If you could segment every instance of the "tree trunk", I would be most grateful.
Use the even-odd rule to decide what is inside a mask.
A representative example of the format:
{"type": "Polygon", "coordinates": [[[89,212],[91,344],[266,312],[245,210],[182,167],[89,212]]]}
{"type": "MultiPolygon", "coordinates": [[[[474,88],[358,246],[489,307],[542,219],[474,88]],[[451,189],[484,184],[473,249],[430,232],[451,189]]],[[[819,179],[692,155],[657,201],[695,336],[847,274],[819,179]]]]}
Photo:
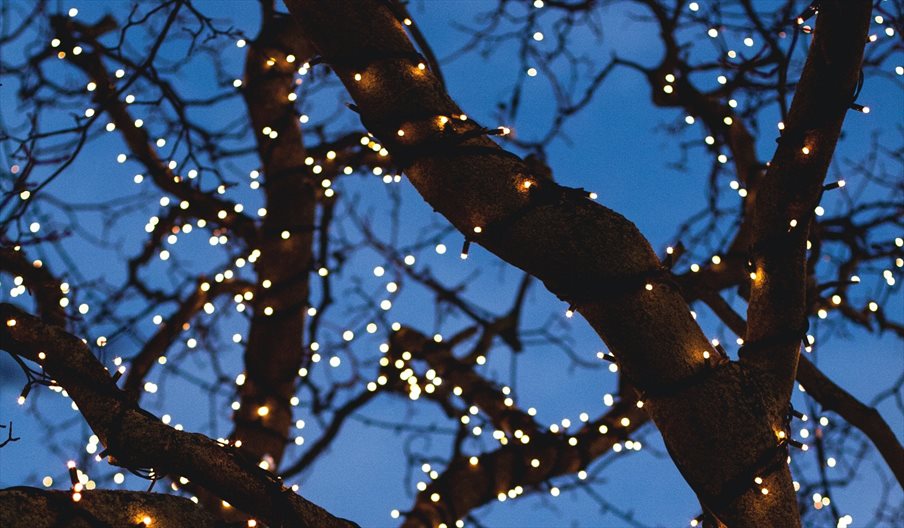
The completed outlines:
{"type": "MultiPolygon", "coordinates": [[[[786,460],[788,391],[777,391],[775,374],[755,363],[730,363],[713,349],[694,320],[686,303],[646,240],[629,220],[587,198],[580,190],[569,189],[531,174],[526,164],[487,138],[487,131],[457,107],[408,40],[403,24],[385,2],[369,1],[286,0],[308,38],[345,85],[356,104],[364,126],[386,146],[424,198],[466,236],[512,264],[541,279],[550,290],[571,305],[591,324],[618,360],[622,374],[637,387],[678,468],[706,506],[730,527],[799,526],[796,498],[786,460]]],[[[832,75],[824,73],[830,58],[821,53],[820,40],[840,39],[862,52],[869,2],[836,2],[823,6],[813,52],[803,75],[818,75],[822,81],[859,69],[859,58],[846,53],[832,75]]],[[[447,510],[442,522],[455,522],[455,513],[447,510]]],[[[836,79],[844,91],[850,84],[847,77],[836,79]]],[[[833,121],[837,108],[825,109],[833,121]]]]}

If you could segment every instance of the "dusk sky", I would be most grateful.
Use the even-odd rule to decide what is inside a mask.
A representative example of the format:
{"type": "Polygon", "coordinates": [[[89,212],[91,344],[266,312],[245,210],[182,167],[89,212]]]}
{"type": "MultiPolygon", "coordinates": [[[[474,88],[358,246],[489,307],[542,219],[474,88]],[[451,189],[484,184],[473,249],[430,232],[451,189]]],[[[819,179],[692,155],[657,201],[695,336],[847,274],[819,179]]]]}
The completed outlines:
{"type": "MultiPolygon", "coordinates": [[[[367,245],[358,224],[363,222],[383,241],[415,259],[411,269],[427,270],[451,288],[464,283],[463,297],[490,313],[501,316],[512,305],[523,273],[474,244],[466,261],[458,258],[463,239],[406,181],[385,184],[380,176],[362,171],[335,181],[337,246],[348,250],[347,260],[330,264],[334,304],[324,318],[318,341],[323,359],[309,374],[320,382],[352,379],[356,368],[364,379],[344,397],[358,393],[376,375],[380,349],[395,321],[430,335],[452,336],[471,323],[460,315],[438,316],[433,293],[406,275],[403,268],[367,245]],[[392,298],[391,311],[378,307],[383,298],[392,298]],[[398,283],[398,292],[387,293],[388,282],[398,283]]],[[[564,123],[563,134],[547,145],[547,161],[557,183],[596,192],[598,201],[634,222],[659,255],[676,243],[678,227],[705,207],[713,154],[706,148],[702,124],[687,124],[682,110],[654,107],[647,79],[627,68],[619,68],[600,86],[589,105],[564,123]]],[[[128,275],[127,260],[142,251],[149,217],[161,214],[163,193],[148,180],[135,184],[135,175],[145,172],[136,160],[116,161],[125,148],[120,135],[103,131],[108,120],[100,115],[75,160],[43,191],[67,204],[121,203],[123,207],[107,217],[85,208],[78,212],[77,230],[52,200],[30,208],[22,227],[39,221],[41,233],[68,232],[59,243],[40,244],[31,252],[73,284],[72,307],[84,303],[90,308],[78,328],[91,345],[102,335],[110,340],[95,352],[112,371],[114,357],[130,358],[155,328],[154,316],[172,313],[173,303],[145,310],[135,297],[121,305],[119,317],[135,316],[134,328],[122,333],[94,307],[128,275]]],[[[383,394],[358,411],[315,465],[286,483],[300,484],[300,494],[333,513],[367,526],[395,526],[389,512],[411,508],[424,463],[439,471],[452,446],[454,425],[436,404],[383,394]],[[397,424],[421,427],[422,432],[396,431],[397,424]]],[[[686,526],[701,511],[696,497],[672,463],[654,426],[648,423],[636,438],[643,448],[607,454],[588,466],[590,485],[571,475],[552,479],[562,494],[554,498],[546,487],[475,511],[481,526],[632,526],[686,526]]],[[[498,342],[479,372],[501,386],[510,386],[521,409],[535,408],[537,421],[546,426],[605,413],[607,394],[616,394],[618,377],[597,355],[607,347],[583,319],[565,317],[567,306],[534,280],[520,324],[528,337],[520,354],[498,342]]],[[[410,3],[412,17],[439,59],[449,94],[471,118],[488,127],[509,126],[518,140],[542,137],[556,111],[555,98],[543,74],[529,76],[521,66],[517,40],[508,40],[485,55],[481,46],[459,54],[470,37],[463,29],[481,27],[495,2],[472,0],[423,0],[410,3]],[[509,123],[497,105],[510,99],[514,84],[523,82],[520,111],[509,123]]],[[[22,407],[16,404],[24,380],[16,364],[0,354],[0,423],[12,422],[19,440],[0,449],[0,486],[39,486],[50,475],[57,489],[67,488],[66,460],[75,459],[100,488],[147,489],[148,482],[127,474],[123,485],[113,482],[119,468],[94,460],[87,448],[92,433],[68,400],[44,387],[36,388],[22,407]]],[[[242,372],[242,349],[249,322],[227,299],[217,305],[217,367],[181,339],[148,377],[158,388],[142,395],[141,406],[173,423],[215,438],[230,434],[234,385],[216,378],[220,368],[231,380],[242,372]],[[212,396],[191,381],[197,378],[215,385],[212,396]]],[[[886,75],[867,76],[858,100],[870,106],[870,114],[850,112],[827,181],[846,178],[848,186],[821,202],[828,214],[840,213],[853,195],[862,201],[881,192],[858,180],[852,163],[865,157],[873,134],[890,149],[900,149],[903,111],[900,36],[887,37],[882,24],[873,24],[881,39],[898,40],[898,51],[885,64],[886,75]]],[[[890,388],[900,400],[904,348],[893,332],[873,335],[853,326],[832,325],[833,316],[810,319],[818,343],[810,357],[830,378],[867,404],[890,388]]],[[[643,8],[632,2],[614,2],[597,9],[601,34],[579,27],[570,37],[569,48],[596,61],[595,71],[614,54],[648,66],[660,61],[662,45],[643,8]]],[[[252,213],[262,206],[262,193],[252,188],[250,173],[259,168],[242,98],[233,97],[215,105],[191,109],[191,118],[210,128],[235,127],[238,135],[228,146],[249,151],[230,160],[226,195],[252,213]]],[[[209,242],[210,233],[197,228],[169,248],[169,260],[156,259],[141,271],[146,282],[177,292],[190,273],[214,275],[236,256],[209,242]]],[[[356,114],[343,105],[352,100],[323,66],[314,66],[299,96],[299,111],[332,136],[362,128],[356,114]]],[[[886,503],[901,510],[904,493],[874,451],[864,460],[849,485],[832,492],[832,504],[862,527],[873,517],[884,479],[892,481],[886,503]]],[[[241,79],[246,52],[230,37],[220,36],[218,61],[231,78],[218,78],[211,55],[197,54],[169,80],[184,97],[199,99],[231,90],[232,79],[241,79]]],[[[195,5],[222,27],[231,27],[252,40],[258,32],[260,15],[257,1],[196,1],[195,5]]],[[[899,267],[893,269],[899,283],[890,286],[879,272],[865,277],[859,299],[882,295],[888,318],[900,322],[904,313],[899,267]]],[[[5,77],[0,92],[0,128],[18,138],[27,123],[15,78],[5,77]]],[[[290,433],[304,439],[305,446],[290,445],[281,467],[288,467],[319,436],[323,428],[301,391],[295,418],[305,426],[290,433]]],[[[108,12],[124,21],[131,2],[52,1],[60,13],[77,7],[77,20],[92,24],[108,12]]],[[[0,50],[4,63],[19,64],[50,40],[50,28],[39,26],[0,50]]],[[[40,116],[43,130],[63,129],[91,103],[86,91],[40,116]]],[[[755,118],[759,159],[770,160],[776,144],[778,109],[772,104],[755,118]]],[[[707,335],[722,342],[731,358],[737,358],[736,337],[701,304],[691,307],[707,335]]],[[[726,215],[708,246],[692,247],[675,272],[681,272],[719,252],[716,242],[732,235],[734,216],[726,215]]],[[[814,416],[791,427],[812,436],[819,417],[827,416],[827,429],[847,427],[834,413],[823,414],[795,388],[794,406],[814,416]]],[[[161,110],[141,97],[141,81],[133,111],[155,139],[162,133],[161,110]]],[[[847,475],[855,444],[829,443],[830,478],[847,475]]],[[[59,84],[83,88],[89,79],[63,60],[45,67],[59,84]]],[[[892,396],[876,406],[900,439],[904,438],[904,415],[892,396]]],[[[31,309],[29,294],[13,296],[13,275],[0,274],[0,300],[31,309]]],[[[819,454],[793,450],[793,470],[814,479],[819,454]]],[[[736,211],[741,199],[730,187],[730,169],[720,179],[719,206],[736,211]]],[[[160,156],[180,161],[177,172],[188,171],[178,139],[165,136],[160,156]]],[[[9,1],[2,24],[15,25],[28,11],[27,2],[9,1]]],[[[151,39],[134,30],[125,49],[138,61],[151,39]]],[[[499,447],[488,432],[463,444],[476,454],[499,447]]],[[[703,34],[688,39],[699,57],[715,56],[714,47],[703,34]]],[[[10,175],[16,141],[4,140],[0,158],[5,175],[10,175]]],[[[184,38],[163,46],[162,62],[185,55],[184,38]]],[[[901,181],[901,163],[885,153],[879,163],[901,181]]],[[[720,70],[699,77],[702,88],[715,88],[720,70]]],[[[725,35],[727,44],[743,50],[743,32],[725,35]]],[[[552,33],[552,17],[540,17],[536,31],[552,33]]],[[[302,125],[307,145],[318,143],[311,126],[302,125]]],[[[551,50],[553,38],[534,39],[530,44],[551,50]]],[[[904,236],[900,230],[877,233],[882,241],[904,236]]],[[[747,309],[732,291],[726,297],[743,314],[747,309]]],[[[501,137],[499,143],[522,156],[528,154],[501,137]]],[[[49,176],[53,166],[42,166],[36,179],[49,176]]],[[[313,281],[312,299],[323,293],[318,281],[313,281]]],[[[214,189],[218,182],[207,176],[202,187],[214,189]]],[[[828,514],[816,525],[835,526],[828,514]]],[[[116,30],[103,41],[115,42],[116,30]]]]}

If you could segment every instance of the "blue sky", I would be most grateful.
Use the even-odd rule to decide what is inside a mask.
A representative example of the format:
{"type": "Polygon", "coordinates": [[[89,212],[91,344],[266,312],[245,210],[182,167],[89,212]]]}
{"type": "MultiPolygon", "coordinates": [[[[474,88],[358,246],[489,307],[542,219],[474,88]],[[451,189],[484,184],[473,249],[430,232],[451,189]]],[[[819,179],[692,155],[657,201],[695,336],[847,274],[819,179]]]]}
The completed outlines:
{"type": "MultiPolygon", "coordinates": [[[[549,162],[559,183],[598,192],[600,202],[633,220],[659,252],[672,243],[677,226],[705,205],[709,158],[703,148],[692,150],[685,170],[670,165],[681,156],[678,140],[702,142],[703,128],[689,126],[676,135],[668,129],[684,117],[678,110],[653,108],[646,79],[625,69],[608,80],[589,106],[567,124],[568,141],[555,141],[548,150],[549,162]]],[[[104,290],[89,285],[100,277],[113,284],[124,277],[125,258],[139,251],[149,215],[159,214],[161,193],[145,182],[136,186],[132,177],[143,170],[135,162],[115,160],[124,147],[116,134],[102,133],[102,117],[88,146],[50,188],[50,193],[76,204],[135,197],[136,204],[113,222],[88,212],[78,220],[84,232],[98,234],[109,228],[110,247],[97,247],[76,234],[60,244],[76,267],[67,266],[60,249],[42,248],[39,256],[78,285],[77,302],[100,303],[104,290]]],[[[368,526],[392,526],[389,510],[409,508],[417,481],[425,479],[416,463],[410,474],[405,471],[405,452],[430,461],[449,453],[450,436],[403,435],[353,419],[314,468],[289,481],[301,484],[301,494],[337,514],[368,526]]],[[[322,339],[324,354],[357,357],[374,364],[389,322],[398,321],[429,333],[453,334],[467,323],[461,318],[436,319],[430,294],[394,270],[379,278],[371,270],[387,262],[373,250],[361,249],[335,275],[343,302],[331,309],[322,339]],[[356,287],[378,298],[391,278],[402,286],[389,313],[372,315],[382,330],[371,336],[360,330],[369,317],[353,309],[356,287]],[[347,328],[360,336],[346,346],[338,336],[347,328]]],[[[44,475],[54,476],[58,487],[65,486],[65,460],[76,457],[101,487],[116,487],[109,479],[117,469],[91,461],[84,448],[90,431],[76,419],[67,400],[41,389],[21,408],[14,403],[21,386],[13,364],[0,358],[0,421],[12,420],[21,441],[0,449],[0,485],[39,484],[44,475]],[[47,439],[43,421],[69,424],[56,438],[47,439]]],[[[602,365],[595,369],[574,369],[564,354],[551,344],[534,344],[517,357],[517,370],[510,352],[500,345],[480,372],[499,383],[513,386],[521,408],[537,407],[539,422],[546,424],[604,412],[602,395],[615,392],[617,378],[602,365]]],[[[694,497],[668,458],[653,427],[639,435],[646,447],[639,453],[608,455],[590,467],[596,493],[646,526],[680,526],[700,512],[694,497]]],[[[510,44],[485,58],[476,53],[441,63],[450,94],[468,114],[487,126],[510,125],[522,138],[541,133],[552,112],[551,94],[541,75],[526,81],[522,109],[517,123],[495,123],[496,102],[506,99],[516,78],[523,75],[510,44]]],[[[832,378],[864,402],[891,386],[904,369],[902,342],[889,336],[875,337],[854,329],[845,336],[820,336],[817,363],[832,378]]],[[[417,265],[454,284],[467,279],[466,298],[498,314],[510,305],[521,275],[478,247],[464,263],[457,257],[461,236],[447,233],[438,240],[450,249],[442,256],[429,247],[414,252],[417,265]]],[[[336,182],[340,205],[366,212],[375,231],[388,238],[390,196],[400,196],[399,246],[413,243],[428,227],[438,233],[445,224],[405,181],[387,186],[371,175],[358,175],[336,182]]],[[[555,499],[542,492],[480,509],[480,517],[487,526],[621,526],[625,523],[580,491],[570,491],[555,499]]],[[[602,9],[603,38],[579,30],[574,46],[593,56],[607,58],[612,51],[647,65],[659,60],[660,45],[651,26],[632,17],[640,8],[622,3],[602,9]]],[[[899,76],[868,78],[861,96],[875,110],[868,116],[850,113],[837,159],[860,157],[869,134],[878,127],[889,144],[898,145],[904,105],[899,76]]],[[[229,434],[228,396],[216,400],[217,427],[211,431],[206,397],[168,366],[155,369],[152,378],[162,389],[141,401],[157,415],[170,414],[173,422],[215,437],[229,434]]],[[[438,0],[414,4],[411,12],[439,58],[447,57],[467,39],[452,23],[469,24],[490,4],[474,0],[438,0]]],[[[550,328],[567,338],[570,351],[590,363],[605,346],[583,320],[564,318],[565,305],[534,283],[524,317],[525,329],[550,328]]],[[[435,405],[381,395],[361,413],[370,419],[442,426],[446,421],[435,405]]],[[[862,527],[875,508],[878,477],[871,462],[864,465],[852,485],[832,497],[837,507],[862,527]]],[[[208,246],[207,234],[195,232],[170,249],[186,270],[210,270],[211,263],[228,261],[220,249],[208,246]]],[[[198,2],[204,11],[254,37],[259,16],[255,1],[198,2]]],[[[202,96],[228,89],[201,56],[173,82],[186,95],[202,96]]],[[[262,198],[247,185],[257,160],[248,155],[235,161],[232,179],[241,183],[226,194],[254,211],[262,198]]],[[[318,93],[300,107],[314,121],[330,119],[348,96],[334,90],[318,93]]],[[[110,10],[121,16],[129,3],[74,1],[59,5],[62,11],[77,6],[79,20],[92,22],[110,10]]],[[[245,110],[237,97],[222,105],[192,114],[210,126],[232,122],[245,110]]],[[[13,84],[0,91],[4,125],[14,130],[23,123],[13,84]]],[[[774,147],[776,111],[764,111],[758,145],[760,159],[768,160],[774,147]]],[[[180,348],[178,367],[198,375],[213,375],[205,357],[180,348]]],[[[105,362],[136,353],[136,342],[121,336],[99,352],[105,362]]],[[[241,371],[241,346],[224,340],[217,354],[233,376],[241,371]]],[[[220,58],[229,72],[240,78],[245,51],[225,41],[220,58]]],[[[29,213],[49,231],[65,222],[51,206],[35,206],[29,213]]],[[[699,306],[699,320],[707,334],[733,344],[734,338],[699,306]]],[[[149,281],[167,286],[174,280],[169,263],[157,261],[145,271],[149,281]]],[[[245,320],[232,311],[220,321],[223,336],[246,332],[245,320]]],[[[297,414],[307,425],[300,433],[309,441],[317,438],[318,425],[302,401],[297,414]]],[[[73,87],[87,83],[78,71],[61,63],[49,67],[73,87]]],[[[887,401],[879,408],[901,438],[904,422],[900,410],[887,401]]],[[[151,105],[136,105],[135,111],[153,132],[159,112],[151,105]]],[[[3,51],[6,60],[20,62],[28,38],[3,51]]],[[[68,111],[46,115],[44,124],[49,128],[65,127],[68,111]]],[[[899,288],[885,311],[895,318],[904,314],[899,288]]],[[[154,328],[150,314],[137,322],[135,332],[148,336],[154,328]]],[[[466,445],[476,453],[494,447],[485,437],[466,445]]],[[[357,126],[354,114],[345,111],[335,128],[357,126]]],[[[350,361],[339,368],[311,375],[343,378],[350,361]]],[[[12,278],[2,275],[0,295],[8,301],[12,278]]],[[[812,475],[813,454],[795,454],[812,475]]],[[[91,339],[110,330],[102,324],[89,329],[91,339]]],[[[147,484],[129,476],[124,485],[138,489],[147,484]]],[[[893,488],[891,504],[901,504],[901,489],[893,488]]],[[[10,145],[3,145],[4,166],[9,166],[10,145]]],[[[841,206],[829,196],[823,205],[828,209],[841,206]]],[[[161,54],[179,54],[177,42],[161,54]]],[[[575,477],[562,477],[555,484],[574,483],[575,477]]],[[[795,393],[795,405],[805,407],[800,393],[795,393]]],[[[840,175],[843,166],[836,163],[830,172],[840,175]]],[[[292,447],[286,460],[304,451],[292,447]]],[[[135,49],[148,41],[136,36],[135,49]]],[[[251,145],[248,135],[236,144],[251,145]]]]}

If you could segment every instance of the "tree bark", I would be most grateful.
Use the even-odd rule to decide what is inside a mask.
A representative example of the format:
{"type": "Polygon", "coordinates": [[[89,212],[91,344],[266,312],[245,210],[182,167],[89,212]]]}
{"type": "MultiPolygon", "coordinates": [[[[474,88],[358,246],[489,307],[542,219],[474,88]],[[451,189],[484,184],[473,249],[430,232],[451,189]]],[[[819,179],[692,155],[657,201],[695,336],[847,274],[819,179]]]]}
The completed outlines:
{"type": "MultiPolygon", "coordinates": [[[[707,507],[729,526],[799,525],[796,498],[785,459],[787,392],[776,392],[775,377],[767,370],[722,361],[691,316],[689,309],[646,240],[629,220],[574,191],[532,175],[524,163],[486,137],[487,130],[465,117],[411,45],[402,23],[386,4],[375,1],[286,0],[287,5],[315,47],[344,83],[369,131],[387,147],[425,200],[464,234],[508,262],[541,279],[550,290],[578,310],[603,339],[618,360],[622,374],[639,389],[676,465],[707,507]]],[[[857,39],[866,2],[832,3],[823,6],[813,49],[820,53],[825,39],[862,49],[865,33],[857,39]]],[[[810,59],[804,74],[829,82],[832,76],[821,70],[826,61],[810,59]]],[[[838,57],[844,69],[859,68],[860,59],[851,52],[838,57]]]]}
{"type": "Polygon", "coordinates": [[[0,526],[7,528],[83,528],[144,526],[144,520],[150,520],[153,528],[179,528],[189,526],[196,528],[224,528],[223,524],[215,517],[200,506],[185,498],[172,495],[145,492],[101,490],[83,491],[79,502],[72,501],[70,492],[59,490],[46,490],[29,487],[15,487],[0,490],[0,526]]]}
{"type": "Polygon", "coordinates": [[[312,247],[316,205],[314,176],[305,164],[305,150],[294,104],[287,97],[295,88],[293,75],[299,64],[306,62],[312,53],[306,41],[298,36],[292,19],[264,9],[261,32],[249,46],[245,67],[244,98],[261,160],[267,211],[255,242],[260,255],[255,263],[258,285],[253,303],[254,309],[244,356],[245,382],[240,388],[240,408],[234,414],[235,429],[231,438],[241,441],[242,448],[258,460],[268,457],[275,470],[282,459],[293,417],[290,399],[294,395],[298,371],[306,357],[302,345],[309,290],[309,278],[313,263],[312,247]],[[261,131],[268,127],[278,134],[273,139],[261,131]],[[262,407],[268,411],[264,416],[258,412],[262,407]],[[295,57],[291,63],[287,59],[292,53],[295,57]]]}
{"type": "Polygon", "coordinates": [[[751,259],[755,269],[748,309],[746,343],[769,343],[741,359],[767,376],[781,398],[789,398],[793,387],[801,339],[805,337],[807,324],[807,239],[814,210],[822,197],[824,180],[841,132],[842,124],[855,96],[870,22],[871,2],[865,0],[847,1],[819,1],[819,12],[814,36],[778,147],[758,188],[753,219],[751,259]]]}

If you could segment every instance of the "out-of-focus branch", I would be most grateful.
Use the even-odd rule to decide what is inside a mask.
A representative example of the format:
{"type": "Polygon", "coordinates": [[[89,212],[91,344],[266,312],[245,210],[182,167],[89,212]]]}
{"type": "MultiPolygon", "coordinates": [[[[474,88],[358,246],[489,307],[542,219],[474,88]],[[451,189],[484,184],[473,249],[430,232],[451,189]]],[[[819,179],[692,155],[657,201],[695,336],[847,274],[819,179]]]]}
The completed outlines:
{"type": "Polygon", "coordinates": [[[355,524],[337,518],[286,488],[273,474],[263,470],[236,450],[218,443],[200,434],[182,432],[168,426],[136,405],[115,384],[109,374],[81,340],[59,328],[47,324],[9,304],[0,304],[0,345],[3,349],[41,365],[72,398],[81,413],[102,443],[111,462],[133,469],[152,468],[159,474],[182,475],[208,489],[237,508],[274,526],[349,527],[355,524]]]}
{"type": "MultiPolygon", "coordinates": [[[[415,330],[404,327],[390,335],[386,356],[380,360],[380,374],[377,382],[369,383],[366,391],[349,400],[334,412],[328,425],[318,439],[290,466],[280,473],[285,477],[297,474],[305,470],[335,439],[346,420],[380,393],[393,392],[416,399],[421,395],[440,404],[446,412],[460,418],[450,401],[454,393],[469,405],[475,405],[488,415],[496,428],[510,435],[532,434],[538,427],[531,416],[506,403],[506,396],[491,383],[473,371],[475,357],[487,355],[495,337],[500,337],[519,351],[518,325],[521,308],[531,279],[526,275],[518,290],[514,304],[509,313],[491,322],[479,321],[485,329],[466,359],[457,359],[450,353],[454,346],[473,335],[474,329],[467,329],[441,343],[437,343],[415,330]],[[425,362],[433,374],[417,373],[411,367],[414,360],[425,362]]],[[[457,304],[465,302],[453,293],[454,299],[448,299],[457,304]]]]}
{"type": "Polygon", "coordinates": [[[689,74],[693,70],[683,57],[683,51],[675,36],[677,29],[676,20],[661,3],[653,0],[641,0],[651,10],[659,27],[665,49],[663,58],[656,68],[643,68],[627,61],[621,61],[641,71],[647,76],[651,90],[652,100],[657,106],[682,108],[690,115],[700,119],[716,140],[727,145],[730,150],[738,179],[744,184],[751,187],[755,186],[760,165],[757,159],[754,140],[748,128],[734,110],[724,102],[724,94],[719,90],[704,92],[697,88],[689,74]],[[668,91],[662,90],[667,84],[673,88],[668,91]]]}
{"type": "Polygon", "coordinates": [[[64,327],[66,323],[66,312],[60,303],[61,294],[61,282],[48,269],[46,263],[35,261],[29,262],[22,248],[0,248],[0,270],[23,278],[23,283],[34,295],[38,312],[46,323],[64,327]]]}
{"type": "Polygon", "coordinates": [[[212,283],[204,280],[180,303],[178,309],[165,321],[161,324],[157,332],[147,341],[139,352],[130,361],[130,365],[123,389],[138,401],[142,384],[156,361],[163,356],[178,336],[187,329],[185,328],[206,303],[222,295],[227,294],[241,293],[249,290],[251,286],[243,281],[229,280],[212,283]]]}
{"type": "MultiPolygon", "coordinates": [[[[449,464],[444,472],[417,496],[413,509],[406,514],[405,526],[434,526],[444,522],[451,526],[453,521],[466,517],[472,510],[503,495],[511,497],[512,490],[538,488],[553,477],[573,473],[583,469],[618,443],[628,440],[629,436],[650,419],[639,405],[633,390],[622,391],[623,398],[604,416],[585,425],[574,433],[555,433],[541,429],[532,416],[518,409],[505,394],[473,370],[473,362],[466,363],[452,355],[452,347],[467,335],[457,336],[448,342],[436,342],[415,330],[404,327],[391,335],[385,365],[380,371],[387,377],[386,386],[397,390],[404,386],[403,392],[416,398],[417,393],[446,405],[454,394],[466,404],[476,406],[504,436],[497,439],[504,445],[495,451],[478,456],[458,455],[449,464]],[[409,366],[416,360],[425,361],[433,374],[423,381],[424,389],[420,388],[420,378],[409,366]]],[[[487,353],[484,349],[492,340],[481,336],[476,345],[481,351],[467,355],[471,358],[487,353]]]]}
{"type": "Polygon", "coordinates": [[[310,444],[311,445],[295,462],[279,473],[284,479],[302,472],[312,464],[329,446],[337,436],[348,417],[365,405],[378,394],[377,390],[372,391],[368,390],[349,400],[334,412],[330,422],[318,439],[310,444]]]}
{"type": "MultiPolygon", "coordinates": [[[[248,242],[253,241],[256,233],[255,222],[237,209],[235,204],[192,186],[191,180],[176,175],[158,156],[144,127],[137,126],[109,73],[104,66],[99,51],[102,47],[96,39],[101,30],[95,30],[66,17],[54,16],[51,22],[59,38],[69,49],[81,43],[90,47],[84,53],[67,55],[67,60],[79,68],[95,83],[94,100],[102,111],[106,111],[122,136],[133,157],[143,164],[156,185],[162,190],[169,193],[188,204],[185,213],[228,228],[235,234],[248,242]]],[[[109,19],[104,19],[98,25],[104,24],[105,31],[109,25],[109,19]]]]}
{"type": "Polygon", "coordinates": [[[520,487],[524,489],[541,488],[553,477],[575,473],[588,467],[591,462],[628,439],[630,435],[650,420],[644,409],[638,408],[636,399],[627,395],[602,416],[588,423],[574,433],[562,434],[543,431],[532,435],[528,443],[512,442],[493,451],[473,457],[466,455],[458,456],[450,462],[440,476],[428,485],[426,489],[418,494],[413,507],[406,515],[403,526],[412,528],[436,526],[444,522],[451,527],[456,520],[463,518],[476,508],[495,500],[520,487]]]}
{"type": "Polygon", "coordinates": [[[823,409],[835,412],[866,435],[875,446],[895,476],[899,484],[904,488],[904,449],[887,423],[876,409],[861,402],[831,380],[803,355],[798,363],[797,379],[804,387],[808,394],[821,405],[823,409]]]}
{"type": "Polygon", "coordinates": [[[289,429],[293,421],[290,399],[294,395],[298,371],[307,355],[302,347],[305,312],[308,306],[309,276],[313,266],[313,238],[318,185],[312,170],[305,162],[306,155],[294,103],[294,71],[312,55],[309,45],[300,36],[292,18],[264,9],[261,31],[249,45],[245,65],[244,97],[263,170],[266,212],[258,239],[260,255],[255,264],[258,283],[247,345],[244,355],[245,381],[240,388],[240,408],[232,415],[235,426],[231,439],[241,441],[242,449],[258,460],[269,459],[265,462],[275,470],[282,458],[289,429]]]}
{"type": "MultiPolygon", "coordinates": [[[[406,513],[405,526],[434,526],[466,517],[471,511],[516,489],[539,488],[554,477],[579,471],[617,444],[629,440],[629,435],[648,421],[648,417],[638,404],[633,390],[622,391],[623,398],[604,416],[587,424],[574,433],[554,433],[540,429],[533,418],[506,401],[506,395],[473,370],[473,362],[466,363],[454,357],[451,348],[474,332],[467,332],[438,343],[415,330],[404,327],[390,336],[389,348],[381,373],[386,377],[385,387],[414,397],[411,391],[447,406],[453,394],[467,405],[475,405],[486,414],[495,428],[504,433],[503,446],[495,451],[478,456],[460,455],[454,458],[440,476],[418,495],[413,509],[406,513]],[[424,361],[433,373],[428,376],[415,372],[411,366],[414,361],[424,361]]],[[[475,345],[480,350],[468,354],[469,359],[487,353],[486,347],[491,340],[482,336],[475,345]]],[[[492,324],[486,331],[493,332],[492,324]]]]}

